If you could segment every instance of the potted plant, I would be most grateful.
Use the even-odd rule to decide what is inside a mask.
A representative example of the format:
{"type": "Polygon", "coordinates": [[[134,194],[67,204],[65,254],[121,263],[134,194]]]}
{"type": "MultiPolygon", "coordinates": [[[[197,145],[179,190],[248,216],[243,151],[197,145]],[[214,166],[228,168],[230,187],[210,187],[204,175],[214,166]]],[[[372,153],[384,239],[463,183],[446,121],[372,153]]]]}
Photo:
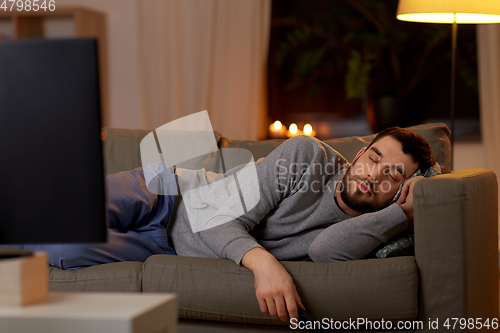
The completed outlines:
{"type": "Polygon", "coordinates": [[[399,125],[402,113],[402,102],[428,74],[450,57],[450,46],[446,43],[451,31],[449,25],[411,23],[398,21],[395,16],[398,1],[362,0],[324,1],[313,21],[302,21],[295,18],[283,18],[275,20],[274,24],[282,26],[288,30],[280,44],[275,60],[278,66],[293,68],[290,83],[297,85],[305,81],[320,82],[326,76],[343,75],[347,98],[359,98],[364,101],[368,120],[374,132],[390,126],[399,125]]]}

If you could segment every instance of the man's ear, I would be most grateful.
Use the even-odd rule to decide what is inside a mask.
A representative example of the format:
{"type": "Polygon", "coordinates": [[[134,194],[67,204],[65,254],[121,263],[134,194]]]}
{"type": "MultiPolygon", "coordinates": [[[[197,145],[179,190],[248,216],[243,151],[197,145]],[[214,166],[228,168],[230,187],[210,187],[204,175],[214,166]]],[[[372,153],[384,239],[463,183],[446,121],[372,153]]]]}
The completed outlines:
{"type": "Polygon", "coordinates": [[[364,153],[367,148],[368,147],[363,147],[357,154],[354,159],[353,163],[364,153]]]}

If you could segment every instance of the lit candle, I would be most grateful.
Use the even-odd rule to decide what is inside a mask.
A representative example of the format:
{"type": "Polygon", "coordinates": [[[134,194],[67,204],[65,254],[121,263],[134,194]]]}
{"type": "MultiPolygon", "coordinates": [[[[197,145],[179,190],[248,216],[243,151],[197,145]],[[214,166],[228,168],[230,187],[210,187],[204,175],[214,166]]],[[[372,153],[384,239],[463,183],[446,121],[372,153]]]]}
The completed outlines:
{"type": "Polygon", "coordinates": [[[276,120],[275,122],[269,125],[269,136],[272,138],[284,138],[285,136],[286,130],[285,128],[279,120],[276,120]]]}
{"type": "Polygon", "coordinates": [[[309,124],[305,124],[307,125],[304,125],[303,132],[306,135],[311,136],[315,136],[316,134],[316,133],[312,127],[313,126],[309,124]]]}
{"type": "Polygon", "coordinates": [[[302,134],[302,132],[298,130],[298,126],[294,123],[291,123],[293,124],[290,124],[289,128],[286,134],[288,138],[293,137],[302,134]]]}

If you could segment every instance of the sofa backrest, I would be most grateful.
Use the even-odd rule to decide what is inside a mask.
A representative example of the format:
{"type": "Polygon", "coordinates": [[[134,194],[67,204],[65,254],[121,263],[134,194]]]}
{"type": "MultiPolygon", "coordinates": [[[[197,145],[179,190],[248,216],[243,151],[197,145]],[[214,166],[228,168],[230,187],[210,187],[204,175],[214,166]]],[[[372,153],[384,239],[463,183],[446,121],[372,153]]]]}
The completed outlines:
{"type": "MultiPolygon", "coordinates": [[[[102,132],[103,150],[105,165],[105,173],[107,174],[134,169],[142,166],[140,151],[140,144],[142,140],[152,130],[130,129],[104,128],[102,132]]],[[[189,161],[190,166],[195,166],[199,169],[203,168],[217,170],[218,160],[215,153],[204,155],[189,161]]],[[[221,132],[214,131],[215,139],[217,143],[221,137],[221,132]]],[[[180,167],[186,167],[182,165],[177,165],[180,167]]]]}
{"type": "MultiPolygon", "coordinates": [[[[142,166],[140,155],[140,142],[151,130],[105,128],[103,131],[103,145],[105,165],[106,174],[122,171],[129,170],[142,166]]],[[[442,123],[435,123],[412,126],[407,128],[419,134],[429,142],[437,161],[443,169],[443,173],[447,173],[451,171],[451,160],[449,136],[450,132],[447,126],[442,123]]],[[[281,139],[254,141],[248,141],[232,140],[221,136],[220,132],[215,131],[214,134],[216,138],[219,148],[245,148],[252,152],[255,160],[266,156],[285,140],[281,139]]],[[[362,137],[348,137],[322,140],[343,155],[348,161],[352,161],[359,150],[368,145],[375,136],[375,134],[362,137]]],[[[211,159],[217,159],[217,155],[212,154],[201,158],[195,164],[200,168],[217,163],[211,159]]]]}

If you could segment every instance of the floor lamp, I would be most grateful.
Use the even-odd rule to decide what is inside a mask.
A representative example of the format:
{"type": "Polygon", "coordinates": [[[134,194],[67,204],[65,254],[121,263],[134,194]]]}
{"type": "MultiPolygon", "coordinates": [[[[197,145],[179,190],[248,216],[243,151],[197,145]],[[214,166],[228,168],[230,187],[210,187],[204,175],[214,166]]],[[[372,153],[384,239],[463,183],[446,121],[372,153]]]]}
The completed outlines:
{"type": "Polygon", "coordinates": [[[450,139],[451,151],[451,167],[453,168],[455,120],[455,78],[456,56],[457,24],[481,24],[500,23],[500,0],[399,0],[397,12],[397,19],[405,21],[428,23],[445,23],[452,24],[452,45],[450,109],[451,135],[450,139]]]}

